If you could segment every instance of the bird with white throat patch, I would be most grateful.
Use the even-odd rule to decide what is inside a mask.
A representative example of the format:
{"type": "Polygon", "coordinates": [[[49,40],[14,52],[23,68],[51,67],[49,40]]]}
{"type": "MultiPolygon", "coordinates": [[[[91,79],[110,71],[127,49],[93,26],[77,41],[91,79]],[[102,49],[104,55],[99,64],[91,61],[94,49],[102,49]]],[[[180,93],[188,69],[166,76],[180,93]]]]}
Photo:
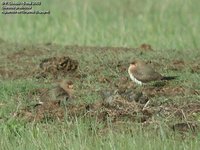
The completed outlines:
{"type": "Polygon", "coordinates": [[[159,73],[154,70],[152,66],[141,60],[137,60],[132,62],[131,62],[128,69],[129,77],[130,75],[131,80],[140,85],[142,85],[149,82],[153,81],[166,80],[171,80],[176,78],[176,76],[171,76],[167,77],[163,76],[159,73]]]}

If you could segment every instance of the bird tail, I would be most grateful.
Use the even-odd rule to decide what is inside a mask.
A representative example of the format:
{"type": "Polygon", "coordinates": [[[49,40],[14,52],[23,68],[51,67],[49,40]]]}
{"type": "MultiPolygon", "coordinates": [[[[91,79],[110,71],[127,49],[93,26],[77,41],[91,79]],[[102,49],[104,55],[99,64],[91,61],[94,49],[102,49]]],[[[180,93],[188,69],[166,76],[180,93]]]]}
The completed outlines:
{"type": "Polygon", "coordinates": [[[160,80],[173,80],[177,78],[179,76],[165,76],[160,80]]]}

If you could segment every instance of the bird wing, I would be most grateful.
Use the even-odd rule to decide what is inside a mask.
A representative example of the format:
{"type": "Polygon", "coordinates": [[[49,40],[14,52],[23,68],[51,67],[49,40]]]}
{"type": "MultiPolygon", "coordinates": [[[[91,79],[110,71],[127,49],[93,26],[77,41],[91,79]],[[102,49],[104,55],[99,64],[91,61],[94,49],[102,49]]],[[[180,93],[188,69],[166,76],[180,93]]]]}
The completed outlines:
{"type": "Polygon", "coordinates": [[[158,80],[162,78],[162,75],[155,71],[151,66],[147,65],[146,65],[141,68],[143,69],[138,68],[134,73],[134,77],[138,80],[144,83],[147,82],[158,80]]]}

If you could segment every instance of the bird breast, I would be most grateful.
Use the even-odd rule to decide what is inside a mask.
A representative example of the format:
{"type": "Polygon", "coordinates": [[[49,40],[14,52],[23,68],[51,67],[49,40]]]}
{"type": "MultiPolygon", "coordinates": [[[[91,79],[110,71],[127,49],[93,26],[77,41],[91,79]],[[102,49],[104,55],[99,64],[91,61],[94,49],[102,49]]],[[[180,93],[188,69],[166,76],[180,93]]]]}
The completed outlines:
{"type": "Polygon", "coordinates": [[[142,82],[136,79],[131,72],[132,67],[130,66],[128,70],[129,75],[131,79],[131,80],[140,85],[142,85],[142,82]]]}

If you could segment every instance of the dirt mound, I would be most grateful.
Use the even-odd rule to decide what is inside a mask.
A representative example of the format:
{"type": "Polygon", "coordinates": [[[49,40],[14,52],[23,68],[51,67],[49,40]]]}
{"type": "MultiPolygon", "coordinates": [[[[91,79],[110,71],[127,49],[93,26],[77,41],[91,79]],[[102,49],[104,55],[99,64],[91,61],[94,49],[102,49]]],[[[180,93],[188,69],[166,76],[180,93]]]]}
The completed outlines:
{"type": "Polygon", "coordinates": [[[35,76],[38,78],[44,77],[42,78],[44,78],[48,76],[52,76],[56,78],[57,77],[60,75],[66,75],[67,73],[76,71],[76,70],[78,67],[78,61],[74,60],[67,56],[62,56],[64,57],[55,57],[49,58],[42,60],[40,64],[39,65],[39,73],[35,76]]]}

